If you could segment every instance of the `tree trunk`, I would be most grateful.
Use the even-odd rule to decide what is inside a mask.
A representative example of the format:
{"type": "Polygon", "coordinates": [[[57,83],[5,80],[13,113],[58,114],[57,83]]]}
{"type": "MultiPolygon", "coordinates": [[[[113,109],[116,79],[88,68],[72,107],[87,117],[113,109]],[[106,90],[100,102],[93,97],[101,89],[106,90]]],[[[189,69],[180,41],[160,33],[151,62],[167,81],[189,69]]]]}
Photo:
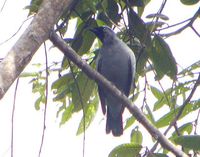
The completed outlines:
{"type": "Polygon", "coordinates": [[[38,12],[29,26],[11,49],[3,60],[0,64],[0,100],[4,95],[15,80],[20,74],[26,66],[30,61],[33,56],[43,42],[48,39],[49,33],[53,28],[59,18],[65,9],[67,8],[69,9],[73,1],[74,2],[78,0],[44,0],[42,5],[38,12]]]}

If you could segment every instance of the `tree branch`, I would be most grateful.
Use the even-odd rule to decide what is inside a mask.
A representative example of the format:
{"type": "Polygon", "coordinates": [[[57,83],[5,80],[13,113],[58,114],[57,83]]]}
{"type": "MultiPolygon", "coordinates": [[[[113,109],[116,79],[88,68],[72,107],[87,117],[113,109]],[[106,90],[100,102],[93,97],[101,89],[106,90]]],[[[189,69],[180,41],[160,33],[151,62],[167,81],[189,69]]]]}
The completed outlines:
{"type": "MultiPolygon", "coordinates": [[[[198,17],[200,13],[200,6],[199,8],[190,20],[189,23],[188,23],[182,27],[177,30],[176,31],[165,34],[159,34],[162,36],[167,37],[181,33],[182,31],[189,27],[193,28],[193,26],[192,26],[194,22],[198,17]]],[[[199,32],[198,34],[195,30],[195,34],[196,32],[199,37],[199,32]]]]}
{"type": "Polygon", "coordinates": [[[14,81],[19,75],[30,61],[32,57],[43,42],[48,39],[48,34],[55,24],[66,7],[71,7],[72,2],[76,1],[78,0],[44,0],[42,5],[40,9],[35,17],[29,26],[26,30],[15,44],[8,53],[7,55],[0,64],[0,99],[2,98],[14,81]]]}
{"type": "Polygon", "coordinates": [[[132,105],[130,100],[121,92],[110,82],[106,79],[100,74],[96,71],[91,68],[87,63],[87,62],[82,60],[73,49],[66,44],[64,40],[63,40],[54,32],[52,32],[49,37],[53,44],[59,48],[64,54],[65,56],[73,62],[89,77],[94,80],[99,84],[100,84],[106,88],[111,92],[118,98],[120,102],[124,104],[132,114],[148,131],[151,135],[153,137],[157,140],[158,140],[161,145],[166,149],[170,151],[178,157],[186,157],[187,155],[183,152],[180,150],[176,148],[176,146],[169,142],[169,140],[156,128],[152,125],[141,111],[136,105],[132,105]]]}

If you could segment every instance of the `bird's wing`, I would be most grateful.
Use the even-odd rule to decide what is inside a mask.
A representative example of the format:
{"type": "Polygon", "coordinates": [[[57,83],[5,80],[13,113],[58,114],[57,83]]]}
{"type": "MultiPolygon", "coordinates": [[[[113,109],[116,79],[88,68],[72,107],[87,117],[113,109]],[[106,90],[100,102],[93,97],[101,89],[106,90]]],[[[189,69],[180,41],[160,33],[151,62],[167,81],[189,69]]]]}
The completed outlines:
{"type": "Polygon", "coordinates": [[[131,86],[133,82],[134,73],[133,75],[134,71],[134,63],[132,63],[132,61],[131,57],[129,57],[128,62],[128,78],[126,88],[125,95],[128,96],[130,92],[131,86]]]}
{"type": "MultiPolygon", "coordinates": [[[[100,99],[102,110],[103,114],[107,113],[106,112],[106,108],[105,95],[103,91],[103,89],[99,84],[98,86],[98,91],[100,99]]],[[[102,61],[102,59],[99,59],[97,63],[97,70],[100,74],[101,73],[102,61]]]]}

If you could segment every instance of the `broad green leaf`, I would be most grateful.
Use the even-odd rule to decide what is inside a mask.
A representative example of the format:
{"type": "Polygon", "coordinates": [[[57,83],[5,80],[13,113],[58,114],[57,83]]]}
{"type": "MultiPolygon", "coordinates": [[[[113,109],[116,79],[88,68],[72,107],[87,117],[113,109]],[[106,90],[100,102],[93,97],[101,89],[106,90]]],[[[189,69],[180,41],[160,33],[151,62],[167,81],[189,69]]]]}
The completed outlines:
{"type": "MultiPolygon", "coordinates": [[[[180,135],[183,135],[186,131],[188,135],[189,134],[191,133],[193,128],[193,124],[190,122],[188,123],[187,123],[183,125],[182,126],[177,128],[179,133],[180,133],[180,135]]],[[[175,137],[179,136],[178,134],[177,136],[177,131],[175,131],[171,134],[173,135],[169,138],[173,140],[173,138],[177,138],[175,137]]]]}
{"type": "Polygon", "coordinates": [[[135,121],[136,120],[134,116],[129,117],[126,121],[126,124],[124,128],[124,130],[130,127],[135,121]]]}
{"type": "Polygon", "coordinates": [[[151,154],[146,157],[170,157],[168,155],[161,153],[149,153],[151,154]]]}
{"type": "Polygon", "coordinates": [[[68,73],[62,76],[52,83],[51,88],[52,89],[58,89],[64,86],[66,86],[70,83],[69,82],[73,80],[73,76],[72,73],[68,73]]]}
{"type": "Polygon", "coordinates": [[[169,46],[168,45],[160,36],[156,35],[155,34],[152,44],[153,44],[152,51],[148,51],[150,57],[152,61],[157,74],[157,79],[161,80],[160,79],[165,75],[168,75],[172,80],[176,79],[177,69],[175,58],[173,56],[169,46]]]}
{"type": "Polygon", "coordinates": [[[55,98],[54,96],[53,101],[59,101],[63,102],[63,100],[65,100],[67,95],[71,92],[71,85],[67,85],[63,86],[62,88],[60,88],[56,91],[54,91],[55,98]]]}
{"type": "Polygon", "coordinates": [[[143,137],[141,131],[138,130],[138,128],[136,128],[132,130],[131,135],[131,143],[137,144],[141,145],[143,140],[143,137]]]}
{"type": "Polygon", "coordinates": [[[186,5],[193,5],[198,3],[200,1],[198,0],[180,0],[181,2],[182,3],[186,5]]]}
{"type": "Polygon", "coordinates": [[[65,99],[67,95],[67,94],[71,93],[72,89],[73,77],[71,73],[68,73],[64,75],[52,83],[51,89],[53,90],[55,97],[54,96],[53,101],[59,101],[63,102],[63,99],[65,99]]]}
{"type": "Polygon", "coordinates": [[[166,90],[165,94],[160,91],[160,90],[155,87],[151,86],[150,88],[152,93],[153,93],[153,94],[157,99],[157,101],[155,102],[153,110],[155,111],[159,109],[164,105],[167,104],[167,99],[165,98],[169,95],[168,94],[166,90]]]}
{"type": "Polygon", "coordinates": [[[39,77],[39,76],[38,72],[22,72],[24,73],[20,74],[20,77],[39,77]]]}
{"type": "Polygon", "coordinates": [[[41,96],[37,99],[36,100],[34,105],[36,110],[40,110],[40,105],[42,102],[42,97],[41,96]]]}
{"type": "Polygon", "coordinates": [[[72,86],[72,101],[75,106],[74,111],[79,111],[82,107],[86,105],[89,99],[92,94],[93,90],[95,87],[95,82],[89,78],[88,79],[87,75],[82,72],[80,72],[77,77],[72,86]],[[78,94],[80,93],[81,95],[78,94]]]}
{"type": "Polygon", "coordinates": [[[151,86],[150,88],[152,93],[157,99],[161,99],[163,96],[164,95],[158,88],[151,86]]]}
{"type": "Polygon", "coordinates": [[[94,100],[90,101],[90,102],[86,109],[84,114],[85,114],[82,118],[81,122],[80,123],[77,131],[77,135],[78,135],[84,132],[84,128],[86,130],[89,126],[93,120],[96,114],[98,108],[98,104],[99,100],[98,102],[98,97],[95,97],[94,100]]]}
{"type": "Polygon", "coordinates": [[[64,124],[71,118],[73,111],[74,106],[75,105],[71,104],[67,107],[66,107],[62,115],[62,118],[60,122],[60,126],[64,124]]]}
{"type": "Polygon", "coordinates": [[[114,148],[110,153],[108,157],[134,157],[139,156],[139,153],[142,147],[141,145],[131,144],[133,143],[130,143],[126,144],[122,144],[114,148]]]}
{"type": "Polygon", "coordinates": [[[179,136],[176,138],[174,140],[175,143],[182,146],[182,147],[190,149],[197,151],[199,151],[200,149],[200,136],[198,135],[185,135],[183,136],[179,136]]]}
{"type": "MultiPolygon", "coordinates": [[[[157,121],[156,121],[155,125],[159,128],[164,127],[170,124],[170,121],[171,123],[174,119],[174,118],[177,114],[181,107],[180,105],[179,107],[178,107],[174,110],[172,110],[166,114],[157,121]]],[[[182,113],[179,119],[180,119],[187,115],[193,111],[194,111],[200,108],[200,100],[196,100],[198,101],[193,101],[187,104],[182,113]]]]}

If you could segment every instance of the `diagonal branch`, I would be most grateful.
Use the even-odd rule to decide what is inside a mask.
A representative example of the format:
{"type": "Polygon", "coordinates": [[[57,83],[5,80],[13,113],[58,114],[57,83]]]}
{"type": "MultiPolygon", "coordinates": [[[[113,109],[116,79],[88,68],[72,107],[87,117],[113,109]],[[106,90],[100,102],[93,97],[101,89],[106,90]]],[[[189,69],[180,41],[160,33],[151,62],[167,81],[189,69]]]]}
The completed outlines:
{"type": "Polygon", "coordinates": [[[151,135],[153,137],[159,142],[162,146],[170,151],[178,157],[185,157],[188,156],[181,151],[182,150],[177,149],[175,145],[169,142],[169,141],[157,128],[152,125],[141,111],[136,105],[132,105],[130,100],[121,92],[110,82],[106,79],[100,74],[89,66],[86,62],[81,59],[74,50],[65,43],[65,41],[60,38],[55,32],[51,32],[50,37],[49,37],[53,44],[59,48],[64,54],[65,56],[73,62],[89,77],[94,80],[99,84],[100,84],[106,88],[111,92],[118,98],[120,102],[124,104],[132,114],[148,131],[151,135]]]}
{"type": "Polygon", "coordinates": [[[68,7],[73,7],[72,3],[78,0],[44,0],[42,4],[40,9],[29,26],[19,39],[11,49],[8,53],[7,55],[0,64],[0,99],[1,99],[15,80],[23,70],[30,61],[32,57],[40,46],[48,37],[48,35],[50,31],[58,20],[63,11],[68,7]]]}

